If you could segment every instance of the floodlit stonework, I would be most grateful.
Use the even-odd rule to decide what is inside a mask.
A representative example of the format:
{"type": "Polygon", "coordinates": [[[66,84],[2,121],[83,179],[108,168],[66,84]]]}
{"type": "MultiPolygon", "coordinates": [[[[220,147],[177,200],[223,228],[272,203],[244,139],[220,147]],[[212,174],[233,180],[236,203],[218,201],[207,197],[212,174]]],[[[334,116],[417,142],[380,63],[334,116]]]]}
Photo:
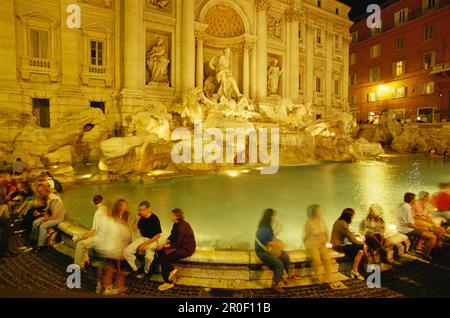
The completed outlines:
{"type": "Polygon", "coordinates": [[[180,126],[191,127],[195,120],[204,120],[204,127],[266,127],[277,125],[282,128],[281,145],[281,162],[301,162],[317,159],[353,160],[382,151],[378,148],[363,147],[348,135],[355,123],[347,111],[349,31],[351,24],[347,16],[350,8],[337,1],[323,1],[319,7],[317,1],[272,0],[85,0],[76,2],[82,11],[80,29],[73,29],[65,22],[70,14],[66,8],[74,2],[67,0],[5,0],[0,15],[0,63],[2,70],[0,76],[1,124],[9,132],[0,139],[0,152],[9,162],[19,155],[34,167],[47,167],[52,164],[100,160],[100,169],[112,172],[143,172],[169,165],[167,158],[171,131],[180,126]],[[121,157],[113,150],[124,146],[127,150],[121,157]],[[140,163],[130,167],[130,160],[135,159],[140,163]],[[85,129],[87,124],[94,124],[95,128],[85,129]],[[137,136],[141,140],[122,139],[137,136]]]}

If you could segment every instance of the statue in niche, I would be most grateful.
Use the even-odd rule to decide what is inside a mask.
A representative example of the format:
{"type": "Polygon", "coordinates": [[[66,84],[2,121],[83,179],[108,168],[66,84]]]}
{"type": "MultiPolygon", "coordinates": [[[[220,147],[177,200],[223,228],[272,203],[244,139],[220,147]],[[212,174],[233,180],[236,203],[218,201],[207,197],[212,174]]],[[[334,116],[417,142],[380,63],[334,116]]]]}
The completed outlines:
{"type": "Polygon", "coordinates": [[[278,65],[278,59],[274,59],[271,63],[268,68],[267,75],[268,79],[267,80],[267,87],[269,95],[277,95],[279,84],[279,79],[283,71],[278,65]]]}
{"type": "Polygon", "coordinates": [[[148,82],[153,83],[160,83],[169,84],[168,71],[168,66],[170,61],[164,47],[164,42],[162,38],[158,37],[155,45],[148,50],[146,61],[147,61],[148,77],[148,82]]]}
{"type": "Polygon", "coordinates": [[[230,67],[230,56],[231,50],[227,47],[224,52],[214,57],[210,62],[210,67],[216,74],[216,80],[219,86],[217,96],[219,100],[225,99],[228,101],[234,100],[237,101],[243,96],[240,92],[236,81],[231,72],[230,67]]]}

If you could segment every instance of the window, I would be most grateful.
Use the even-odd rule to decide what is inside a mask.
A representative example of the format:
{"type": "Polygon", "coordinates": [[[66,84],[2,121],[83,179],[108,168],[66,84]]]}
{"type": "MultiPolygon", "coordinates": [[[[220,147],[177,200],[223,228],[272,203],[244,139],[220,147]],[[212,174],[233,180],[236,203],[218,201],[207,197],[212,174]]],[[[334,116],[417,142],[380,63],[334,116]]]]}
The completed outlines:
{"type": "Polygon", "coordinates": [[[369,92],[367,96],[367,98],[368,102],[372,102],[379,101],[379,96],[378,92],[369,92]]]}
{"type": "Polygon", "coordinates": [[[406,22],[407,22],[408,18],[408,8],[405,8],[401,10],[396,12],[394,16],[395,22],[395,26],[398,26],[406,22]]]}
{"type": "Polygon", "coordinates": [[[406,61],[402,60],[401,61],[397,61],[393,63],[393,77],[399,76],[405,74],[406,70],[406,61]]]}
{"type": "Polygon", "coordinates": [[[373,59],[379,57],[381,54],[381,44],[377,44],[377,45],[371,47],[370,50],[370,58],[373,59]]]}
{"type": "Polygon", "coordinates": [[[404,48],[404,37],[403,35],[396,37],[396,49],[399,50],[404,48]]]}
{"type": "Polygon", "coordinates": [[[435,9],[438,5],[438,0],[422,0],[422,12],[425,13],[426,13],[435,9]]]}
{"type": "Polygon", "coordinates": [[[322,44],[321,41],[321,37],[322,33],[320,29],[317,29],[316,32],[316,43],[318,44],[322,44]]]}
{"type": "Polygon", "coordinates": [[[350,56],[350,65],[354,65],[357,64],[357,55],[356,53],[352,53],[350,56]]]}
{"type": "Polygon", "coordinates": [[[90,50],[90,61],[91,65],[102,66],[103,66],[104,62],[104,45],[102,41],[92,40],[89,42],[91,43],[90,50]]]}
{"type": "Polygon", "coordinates": [[[376,81],[380,79],[380,68],[381,67],[377,66],[369,69],[369,82],[376,81]]]}
{"type": "Polygon", "coordinates": [[[92,108],[96,108],[102,110],[103,113],[105,113],[105,102],[94,101],[90,101],[90,107],[92,108]]]}
{"type": "Polygon", "coordinates": [[[350,80],[350,86],[356,85],[357,83],[357,77],[356,73],[352,73],[349,78],[350,80]]]}
{"type": "Polygon", "coordinates": [[[379,22],[376,27],[372,28],[371,31],[371,36],[374,36],[382,32],[382,21],[379,21],[379,22]]]}
{"type": "Polygon", "coordinates": [[[357,103],[357,96],[353,95],[354,96],[349,96],[349,105],[353,105],[357,103]]]}
{"type": "Polygon", "coordinates": [[[322,91],[322,81],[320,77],[316,77],[316,91],[317,93],[321,93],[322,91]]]}
{"type": "Polygon", "coordinates": [[[321,0],[318,0],[317,3],[317,7],[321,8],[321,0]]]}
{"type": "Polygon", "coordinates": [[[36,121],[39,126],[43,128],[50,128],[50,114],[49,103],[49,99],[40,99],[34,98],[32,101],[32,112],[35,117],[36,117],[36,121]]]}
{"type": "Polygon", "coordinates": [[[423,83],[418,85],[416,91],[418,95],[422,95],[433,94],[434,92],[434,82],[430,82],[428,83],[423,83]]]}
{"type": "Polygon", "coordinates": [[[335,11],[336,14],[339,15],[339,8],[336,8],[335,11]]]}
{"type": "Polygon", "coordinates": [[[426,27],[425,25],[424,33],[424,37],[426,41],[428,40],[432,40],[433,36],[433,25],[427,25],[426,27]]]}
{"type": "Polygon", "coordinates": [[[402,98],[406,97],[406,87],[397,87],[392,89],[392,98],[394,99],[398,98],[402,98]]]}
{"type": "Polygon", "coordinates": [[[436,52],[431,52],[424,54],[423,59],[423,67],[425,70],[431,68],[435,63],[436,52]]]}
{"type": "Polygon", "coordinates": [[[357,43],[358,41],[358,32],[356,32],[358,31],[354,32],[351,34],[352,42],[353,43],[357,43]]]}
{"type": "Polygon", "coordinates": [[[434,86],[435,88],[434,82],[430,82],[425,85],[425,94],[433,94],[434,92],[434,86]]]}
{"type": "Polygon", "coordinates": [[[30,44],[31,52],[30,52],[32,57],[37,58],[48,59],[48,50],[49,38],[48,31],[43,30],[31,29],[30,32],[30,44]]]}
{"type": "Polygon", "coordinates": [[[340,81],[339,79],[335,79],[334,82],[334,95],[338,96],[342,95],[340,93],[340,81]]]}

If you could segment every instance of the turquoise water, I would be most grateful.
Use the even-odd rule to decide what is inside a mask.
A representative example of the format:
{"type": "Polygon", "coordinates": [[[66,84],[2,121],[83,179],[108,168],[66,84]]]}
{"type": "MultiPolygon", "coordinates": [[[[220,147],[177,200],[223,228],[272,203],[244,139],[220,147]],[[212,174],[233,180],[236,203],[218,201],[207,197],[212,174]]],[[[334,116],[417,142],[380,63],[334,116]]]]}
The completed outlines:
{"type": "Polygon", "coordinates": [[[303,227],[306,220],[306,209],[309,204],[316,203],[322,205],[322,214],[330,230],[334,221],[345,207],[352,207],[358,212],[353,226],[356,231],[359,220],[364,217],[371,203],[380,203],[385,211],[385,217],[388,223],[392,222],[392,210],[401,202],[404,192],[425,190],[431,192],[437,191],[437,182],[450,181],[450,161],[420,157],[386,157],[380,160],[357,163],[344,163],[328,162],[310,165],[282,167],[276,175],[262,175],[256,170],[242,171],[238,174],[221,174],[202,176],[177,178],[144,184],[124,183],[116,183],[97,185],[90,184],[75,186],[64,194],[70,217],[85,227],[90,227],[94,210],[91,199],[95,194],[102,194],[109,203],[121,197],[129,201],[129,211],[135,216],[138,202],[149,199],[155,212],[161,220],[165,238],[169,234],[171,227],[169,216],[172,209],[178,207],[183,209],[196,234],[199,246],[221,249],[247,249],[252,247],[255,230],[263,209],[271,207],[277,210],[281,230],[278,236],[287,243],[289,248],[301,248],[303,227]]]}

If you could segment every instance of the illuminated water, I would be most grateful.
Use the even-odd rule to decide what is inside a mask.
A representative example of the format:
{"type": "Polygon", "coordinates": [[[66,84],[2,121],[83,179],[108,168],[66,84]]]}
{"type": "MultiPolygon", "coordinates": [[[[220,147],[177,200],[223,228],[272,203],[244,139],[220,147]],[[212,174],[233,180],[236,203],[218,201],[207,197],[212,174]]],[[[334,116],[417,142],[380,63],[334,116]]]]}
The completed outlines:
{"type": "Polygon", "coordinates": [[[284,167],[275,175],[261,175],[255,170],[234,177],[224,174],[170,179],[148,184],[117,183],[98,185],[89,184],[77,186],[67,192],[64,197],[71,217],[84,227],[90,227],[94,208],[90,199],[99,192],[110,202],[119,198],[126,198],[130,204],[130,211],[135,215],[139,201],[150,200],[154,210],[161,220],[165,237],[169,234],[171,227],[169,219],[170,210],[176,207],[183,209],[196,234],[198,246],[219,248],[246,249],[252,246],[257,223],[264,208],[272,207],[278,211],[278,217],[282,226],[279,237],[288,243],[288,248],[298,248],[302,246],[301,238],[306,216],[306,208],[308,204],[317,203],[322,205],[323,215],[330,229],[333,222],[344,208],[351,207],[357,211],[357,217],[353,225],[356,231],[358,222],[365,214],[369,205],[376,202],[382,205],[386,212],[386,218],[388,222],[393,208],[400,203],[404,192],[408,191],[417,192],[421,190],[436,192],[438,182],[450,181],[450,162],[439,159],[432,159],[420,157],[392,157],[377,161],[369,161],[362,163],[338,163],[330,162],[304,166],[284,167]]]}

